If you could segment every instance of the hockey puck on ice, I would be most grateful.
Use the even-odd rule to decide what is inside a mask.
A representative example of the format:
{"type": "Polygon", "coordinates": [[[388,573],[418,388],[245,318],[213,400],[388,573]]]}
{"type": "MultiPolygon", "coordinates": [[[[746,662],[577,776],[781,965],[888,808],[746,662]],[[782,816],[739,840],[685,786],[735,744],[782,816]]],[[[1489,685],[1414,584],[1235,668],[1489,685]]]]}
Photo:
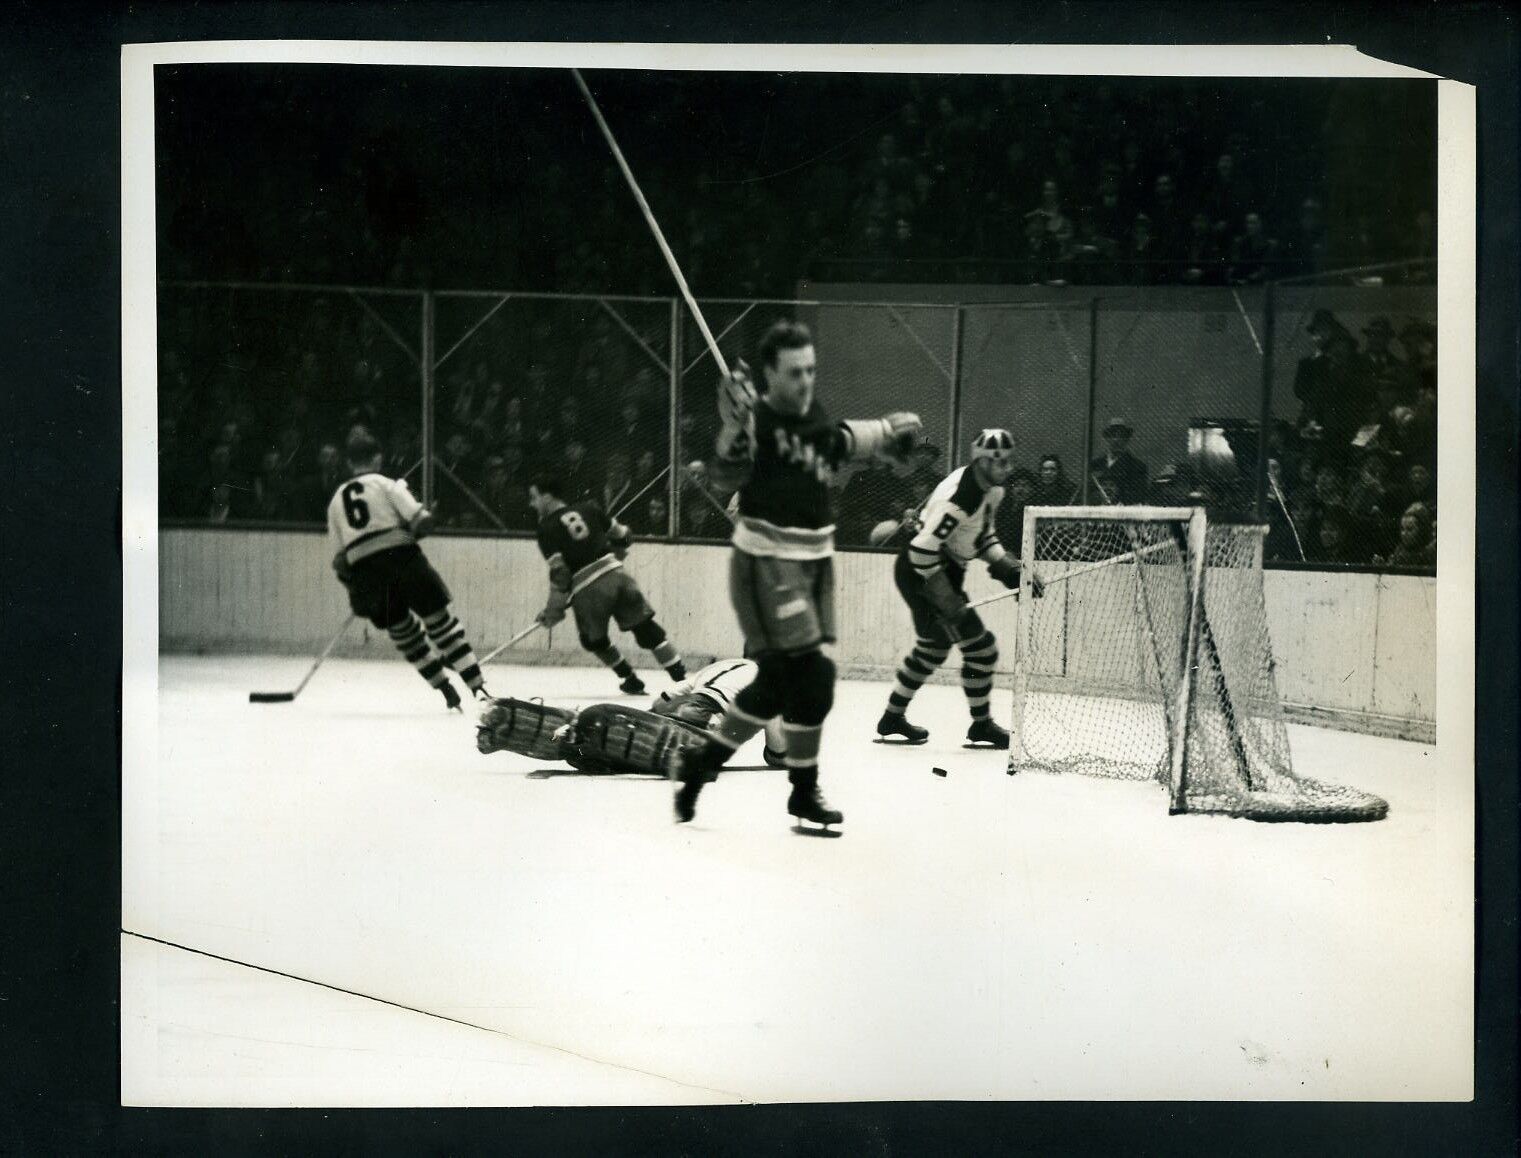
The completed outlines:
{"type": "Polygon", "coordinates": [[[943,778],[948,776],[948,773],[946,769],[939,767],[932,767],[931,771],[935,775],[943,778]]]}

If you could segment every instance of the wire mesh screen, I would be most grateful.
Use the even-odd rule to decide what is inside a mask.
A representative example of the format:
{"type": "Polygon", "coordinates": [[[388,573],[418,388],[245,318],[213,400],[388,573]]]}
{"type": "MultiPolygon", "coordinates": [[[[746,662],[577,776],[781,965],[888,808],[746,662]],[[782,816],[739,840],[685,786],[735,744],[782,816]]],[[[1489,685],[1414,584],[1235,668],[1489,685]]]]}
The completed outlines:
{"type": "Polygon", "coordinates": [[[1081,490],[1095,504],[1184,503],[1204,505],[1213,516],[1255,518],[1263,378],[1263,291],[1252,287],[1191,289],[1173,288],[1099,300],[1097,311],[1097,368],[1094,388],[1092,452],[1081,490]]]}
{"type": "Polygon", "coordinates": [[[1028,303],[966,306],[962,311],[960,444],[951,457],[953,464],[966,461],[966,445],[980,428],[1009,428],[1016,442],[1016,466],[995,519],[1002,543],[1017,552],[1023,533],[1023,512],[1026,505],[1068,505],[1079,500],[1089,388],[1090,301],[1083,297],[1068,304],[1028,303]]]}
{"type": "Polygon", "coordinates": [[[664,500],[663,473],[670,463],[668,431],[672,304],[666,299],[641,300],[439,293],[436,300],[434,422],[435,513],[443,527],[527,532],[537,524],[527,502],[528,479],[538,470],[554,474],[565,488],[567,501],[596,498],[612,513],[622,509],[638,533],[650,537],[670,534],[669,510],[638,499],[641,493],[664,500]]]}
{"type": "Polygon", "coordinates": [[[302,523],[323,522],[327,501],[347,473],[341,451],[349,429],[361,424],[381,439],[388,450],[387,469],[403,475],[420,460],[421,382],[421,294],[319,289],[168,284],[161,286],[158,305],[160,508],[162,517],[220,522],[242,520],[302,523]]]}
{"type": "Polygon", "coordinates": [[[1269,560],[1398,567],[1434,574],[1437,509],[1437,311],[1432,268],[1414,263],[1367,276],[1332,276],[1275,288],[1272,391],[1276,422],[1271,454],[1276,464],[1269,482],[1269,560]]]}
{"type": "MultiPolygon", "coordinates": [[[[908,514],[920,504],[947,469],[945,450],[951,433],[955,348],[955,307],[888,304],[813,303],[716,301],[698,303],[727,360],[743,357],[761,382],[756,347],[767,328],[781,317],[807,324],[813,335],[818,362],[818,397],[836,419],[876,417],[897,410],[915,410],[925,422],[925,445],[912,461],[899,465],[853,463],[835,475],[834,494],[837,544],[848,547],[895,546],[906,532],[908,514]]],[[[731,494],[715,489],[698,463],[710,458],[717,424],[715,391],[718,373],[695,325],[683,320],[683,365],[679,424],[682,482],[678,499],[678,527],[682,538],[719,539],[728,537],[731,494]]]]}

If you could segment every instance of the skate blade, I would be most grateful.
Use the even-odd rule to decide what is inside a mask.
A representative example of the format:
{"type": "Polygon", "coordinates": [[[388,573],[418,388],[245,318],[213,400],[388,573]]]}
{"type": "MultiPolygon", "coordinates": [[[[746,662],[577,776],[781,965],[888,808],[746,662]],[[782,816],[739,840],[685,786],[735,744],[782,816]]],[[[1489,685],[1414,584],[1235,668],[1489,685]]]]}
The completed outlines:
{"type": "Polygon", "coordinates": [[[984,750],[1007,751],[1009,747],[997,745],[989,742],[964,742],[962,748],[968,750],[984,750]]]}
{"type": "Polygon", "coordinates": [[[884,737],[880,736],[872,740],[873,743],[891,746],[920,746],[928,743],[928,737],[921,740],[898,737],[884,737]]]}
{"type": "Polygon", "coordinates": [[[799,835],[820,838],[838,838],[843,835],[843,831],[826,826],[810,826],[800,821],[792,826],[792,832],[799,835]]]}

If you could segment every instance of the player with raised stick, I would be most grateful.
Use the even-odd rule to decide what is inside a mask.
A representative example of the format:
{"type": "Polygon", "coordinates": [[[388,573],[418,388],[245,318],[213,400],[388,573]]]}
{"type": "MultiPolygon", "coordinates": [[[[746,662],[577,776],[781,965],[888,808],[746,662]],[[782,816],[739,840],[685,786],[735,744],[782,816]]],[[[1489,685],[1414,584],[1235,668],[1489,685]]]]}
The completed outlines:
{"type": "Polygon", "coordinates": [[[984,429],[973,439],[970,464],[952,472],[934,488],[921,513],[918,530],[894,563],[895,582],[910,611],[916,634],[915,645],[900,663],[885,712],[876,726],[879,738],[917,744],[928,740],[928,731],[907,721],[906,712],[916,692],[947,658],[952,645],[962,652],[961,681],[973,720],[966,736],[969,745],[1008,749],[1010,734],[990,717],[989,706],[993,670],[998,658],[997,641],[968,602],[963,587],[967,565],[977,557],[986,563],[990,574],[1009,588],[1019,588],[1020,564],[998,540],[993,520],[1013,466],[1014,440],[1006,429],[984,429]]]}
{"type": "Polygon", "coordinates": [[[620,690],[626,694],[643,694],[646,687],[609,637],[608,622],[615,618],[621,630],[632,633],[639,646],[651,652],[675,682],[687,678],[682,658],[655,617],[655,613],[634,578],[622,567],[632,538],[628,528],[607,514],[596,500],[566,503],[563,484],[553,474],[539,473],[529,483],[529,502],[539,518],[538,545],[549,566],[550,589],[547,604],[536,619],[548,628],[563,620],[568,605],[575,615],[580,645],[620,677],[620,690]]]}
{"type": "Polygon", "coordinates": [[[823,726],[834,700],[835,665],[820,649],[834,638],[833,589],[833,528],[829,482],[834,470],[848,459],[907,454],[920,437],[921,423],[917,415],[902,412],[871,420],[832,421],[815,396],[816,359],[812,336],[806,326],[783,320],[770,326],[758,345],[763,388],[759,398],[743,361],[719,381],[720,428],[710,476],[720,489],[738,488],[739,501],[729,573],[730,598],[757,670],[754,680],[737,693],[701,748],[683,751],[673,761],[676,819],[691,821],[700,792],[743,743],[780,715],[791,791],[787,811],[798,820],[827,826],[843,822],[842,813],[829,807],[819,791],[818,755],[823,726]]]}
{"type": "Polygon", "coordinates": [[[412,495],[404,479],[392,479],[381,473],[383,450],[370,434],[356,429],[345,444],[351,477],[337,488],[328,506],[328,531],[336,549],[332,567],[348,591],[352,611],[388,633],[397,650],[415,667],[421,677],[442,694],[449,709],[460,709],[461,699],[449,680],[445,667],[455,670],[478,700],[489,700],[479,664],[459,622],[450,609],[451,593],[417,544],[433,528],[432,514],[412,495]]]}

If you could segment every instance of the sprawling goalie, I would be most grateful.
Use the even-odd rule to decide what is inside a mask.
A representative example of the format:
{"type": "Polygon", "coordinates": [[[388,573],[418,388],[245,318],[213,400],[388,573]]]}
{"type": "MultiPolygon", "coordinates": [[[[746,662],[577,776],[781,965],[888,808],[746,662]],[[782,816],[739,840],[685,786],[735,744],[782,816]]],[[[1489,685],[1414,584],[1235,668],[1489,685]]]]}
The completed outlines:
{"type": "MultiPolygon", "coordinates": [[[[664,776],[673,752],[701,745],[710,722],[724,714],[735,695],[755,678],[758,666],[748,659],[719,660],[658,695],[647,709],[612,703],[597,703],[578,712],[533,701],[503,699],[494,701],[481,716],[476,746],[483,753],[507,751],[539,759],[563,761],[585,773],[640,773],[664,776]]],[[[767,765],[781,767],[784,761],[780,721],[773,721],[767,732],[763,753],[767,765]]]]}

